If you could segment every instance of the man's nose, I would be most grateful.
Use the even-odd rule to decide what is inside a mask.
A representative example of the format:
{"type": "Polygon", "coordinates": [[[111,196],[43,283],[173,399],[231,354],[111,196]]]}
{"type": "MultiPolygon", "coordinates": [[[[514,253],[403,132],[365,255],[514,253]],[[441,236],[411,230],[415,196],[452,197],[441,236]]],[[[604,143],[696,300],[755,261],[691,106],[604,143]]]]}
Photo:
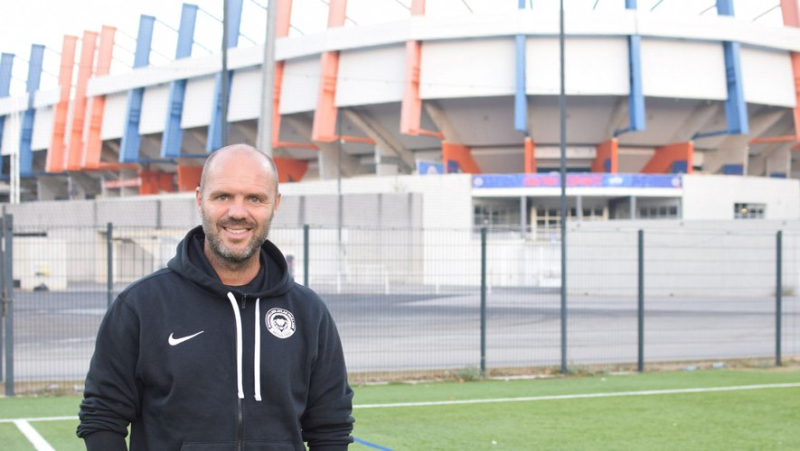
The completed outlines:
{"type": "Polygon", "coordinates": [[[247,217],[248,213],[243,199],[237,199],[239,198],[233,200],[229,207],[228,216],[235,219],[242,219],[247,217]]]}

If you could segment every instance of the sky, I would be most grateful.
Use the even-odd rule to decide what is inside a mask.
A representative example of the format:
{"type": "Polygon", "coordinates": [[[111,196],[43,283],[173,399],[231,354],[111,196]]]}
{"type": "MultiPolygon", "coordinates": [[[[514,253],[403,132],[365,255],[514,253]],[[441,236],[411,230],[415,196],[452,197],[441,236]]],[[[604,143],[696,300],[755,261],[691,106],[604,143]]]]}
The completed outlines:
{"type": "MultiPolygon", "coordinates": [[[[129,71],[132,64],[140,14],[152,15],[157,18],[150,61],[154,65],[166,64],[174,57],[182,0],[0,0],[0,52],[15,54],[11,88],[11,96],[24,94],[31,44],[45,44],[44,67],[40,90],[56,88],[63,35],[82,36],[84,30],[99,31],[104,24],[117,28],[111,74],[129,71]]],[[[357,26],[406,19],[409,15],[410,0],[348,0],[346,26],[357,26]]],[[[193,52],[195,56],[220,52],[222,30],[222,0],[186,0],[199,6],[193,52]]],[[[518,0],[426,0],[426,15],[464,15],[516,9],[518,0]]],[[[293,0],[290,37],[324,32],[329,0],[293,0]]],[[[267,0],[243,0],[243,12],[239,47],[259,45],[265,41],[267,0]]],[[[715,0],[638,0],[639,10],[661,14],[716,15],[715,0]]],[[[733,0],[737,19],[756,22],[768,26],[783,26],[779,0],[733,0]]],[[[591,11],[610,11],[624,9],[625,0],[564,0],[567,13],[574,10],[591,11]]],[[[558,8],[558,0],[527,0],[527,5],[558,8]]]]}

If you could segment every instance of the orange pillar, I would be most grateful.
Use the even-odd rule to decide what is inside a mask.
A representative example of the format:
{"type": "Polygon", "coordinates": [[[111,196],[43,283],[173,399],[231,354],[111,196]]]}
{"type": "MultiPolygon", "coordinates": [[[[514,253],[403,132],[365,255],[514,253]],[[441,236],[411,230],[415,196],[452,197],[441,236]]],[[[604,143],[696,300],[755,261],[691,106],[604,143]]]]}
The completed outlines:
{"type": "Polygon", "coordinates": [[[72,122],[70,128],[70,136],[67,151],[65,169],[73,171],[80,169],[81,162],[83,151],[83,135],[87,102],[86,95],[86,90],[88,83],[93,71],[94,57],[96,48],[96,43],[98,34],[96,32],[86,31],[83,34],[78,74],[73,102],[72,115],[72,122]]]}
{"type": "MultiPolygon", "coordinates": [[[[413,135],[417,135],[421,126],[421,119],[422,105],[420,92],[421,41],[410,40],[406,42],[406,54],[404,84],[404,93],[401,108],[400,132],[404,134],[413,135]]],[[[425,9],[425,0],[412,0],[411,7],[411,16],[420,16],[424,15],[425,9]]]]}
{"type": "MultiPolygon", "coordinates": [[[[284,61],[279,61],[275,63],[274,72],[272,126],[272,148],[279,147],[281,118],[280,113],[280,100],[284,68],[284,61]]],[[[275,39],[280,38],[287,37],[289,33],[292,4],[292,0],[278,0],[277,11],[275,34],[275,39]]]]}
{"type": "Polygon", "coordinates": [[[139,195],[149,195],[158,194],[158,171],[148,170],[140,170],[138,174],[140,180],[139,189],[139,195]]]}
{"type": "Polygon", "coordinates": [[[457,144],[450,143],[443,141],[442,144],[442,158],[443,160],[445,173],[449,173],[448,164],[451,160],[452,161],[458,164],[463,173],[480,174],[481,170],[471,155],[471,150],[469,147],[457,144]]]}
{"type": "Polygon", "coordinates": [[[655,153],[641,171],[643,173],[684,173],[691,174],[692,168],[693,142],[683,142],[656,148],[655,153]]]}
{"type": "Polygon", "coordinates": [[[596,146],[596,157],[592,163],[591,170],[594,173],[618,173],[618,139],[612,138],[596,146]]]}
{"type": "Polygon", "coordinates": [[[49,173],[58,173],[63,172],[65,165],[65,138],[72,80],[77,40],[76,36],[65,35],[63,40],[59,73],[58,79],[59,93],[59,99],[54,108],[54,122],[50,147],[47,152],[45,171],[49,173]]]}
{"type": "Polygon", "coordinates": [[[307,161],[288,158],[275,157],[274,160],[278,171],[279,183],[284,183],[297,182],[301,180],[306,172],[308,165],[307,161]]]}
{"type": "Polygon", "coordinates": [[[158,194],[162,192],[174,192],[173,184],[174,176],[173,174],[156,170],[140,170],[138,175],[140,179],[139,190],[139,195],[149,195],[158,194]]]}
{"type": "MultiPolygon", "coordinates": [[[[339,51],[330,51],[322,53],[321,62],[321,76],[317,106],[314,117],[312,131],[312,141],[333,142],[337,137],[336,129],[337,109],[335,105],[335,99],[338,71],[339,51]]],[[[346,18],[346,0],[331,0],[329,4],[328,29],[344,26],[346,18]]]]}
{"type": "MultiPolygon", "coordinates": [[[[796,52],[791,52],[791,56],[792,66],[795,84],[795,104],[794,113],[795,139],[800,142],[800,53],[796,52]]],[[[798,0],[780,0],[781,8],[783,17],[784,25],[790,27],[800,28],[800,8],[798,5],[798,0]]]]}
{"type": "Polygon", "coordinates": [[[178,191],[183,192],[194,191],[199,185],[202,173],[202,166],[183,166],[179,165],[177,168],[177,179],[178,191]]]}
{"type": "Polygon", "coordinates": [[[161,192],[175,192],[174,183],[175,176],[173,173],[165,172],[160,172],[158,178],[158,186],[161,192]]]}
{"type": "Polygon", "coordinates": [[[532,174],[537,172],[535,154],[535,144],[530,137],[526,137],[524,141],[525,170],[525,173],[532,174]]]}
{"type": "MultiPolygon", "coordinates": [[[[105,101],[105,96],[101,95],[93,97],[90,112],[89,124],[88,134],[81,164],[81,168],[97,169],[100,165],[101,152],[102,146],[101,135],[105,101]]],[[[95,73],[96,76],[103,76],[109,74],[111,65],[116,28],[108,26],[103,26],[101,31],[99,48],[95,73]]]]}

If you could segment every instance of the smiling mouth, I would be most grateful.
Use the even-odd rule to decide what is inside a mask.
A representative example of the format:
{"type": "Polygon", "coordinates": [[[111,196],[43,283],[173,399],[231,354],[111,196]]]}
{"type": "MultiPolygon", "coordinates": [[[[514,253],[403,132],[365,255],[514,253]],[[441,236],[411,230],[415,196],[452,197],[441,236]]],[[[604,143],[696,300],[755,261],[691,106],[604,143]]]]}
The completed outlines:
{"type": "Polygon", "coordinates": [[[221,228],[227,232],[228,234],[236,236],[239,235],[244,235],[250,231],[251,229],[250,227],[234,226],[226,226],[222,225],[221,228]]]}

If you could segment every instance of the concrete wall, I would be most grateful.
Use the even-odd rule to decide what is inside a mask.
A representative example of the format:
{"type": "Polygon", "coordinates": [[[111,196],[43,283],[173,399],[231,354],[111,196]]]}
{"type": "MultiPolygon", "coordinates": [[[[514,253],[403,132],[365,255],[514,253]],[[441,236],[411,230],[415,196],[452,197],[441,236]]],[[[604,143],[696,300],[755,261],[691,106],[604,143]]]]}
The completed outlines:
{"type": "MultiPolygon", "coordinates": [[[[684,176],[684,221],[597,221],[569,223],[569,292],[574,296],[593,295],[635,296],[637,284],[637,229],[645,230],[646,294],[665,296],[769,296],[774,293],[775,232],[785,230],[785,285],[791,292],[800,289],[800,273],[795,262],[800,254],[800,181],[724,176],[684,176]],[[766,203],[768,217],[795,218],[791,220],[691,220],[699,217],[732,218],[734,202],[766,203]]],[[[282,185],[283,201],[273,224],[273,238],[295,262],[295,275],[302,281],[303,224],[311,224],[311,274],[313,283],[379,285],[393,291],[399,286],[476,286],[480,273],[480,233],[474,230],[470,175],[406,176],[343,179],[339,197],[336,182],[314,182],[282,185]]],[[[187,229],[201,222],[191,193],[147,198],[68,202],[39,202],[5,206],[14,216],[17,233],[40,234],[64,242],[68,283],[105,282],[106,223],[114,222],[115,281],[130,281],[164,265],[187,229]]],[[[534,287],[557,287],[560,283],[560,242],[557,236],[497,232],[490,235],[488,278],[491,286],[534,287]]]]}
{"type": "Polygon", "coordinates": [[[67,241],[63,239],[53,239],[45,237],[20,237],[14,241],[14,279],[20,281],[20,289],[28,291],[33,290],[39,286],[44,285],[53,290],[63,290],[67,288],[67,241]]]}
{"type": "Polygon", "coordinates": [[[766,205],[765,218],[771,220],[800,219],[800,180],[771,178],[712,175],[683,175],[683,219],[688,220],[734,220],[734,203],[758,203],[766,205]]]}

